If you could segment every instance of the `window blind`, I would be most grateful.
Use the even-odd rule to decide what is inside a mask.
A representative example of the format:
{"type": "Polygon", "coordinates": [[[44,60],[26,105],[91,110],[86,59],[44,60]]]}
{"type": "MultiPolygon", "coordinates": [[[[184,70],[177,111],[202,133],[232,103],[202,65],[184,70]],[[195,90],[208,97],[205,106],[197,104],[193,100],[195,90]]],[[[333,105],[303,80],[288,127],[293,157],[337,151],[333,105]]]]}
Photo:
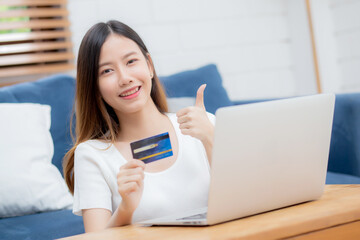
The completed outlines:
{"type": "Polygon", "coordinates": [[[71,36],[71,33],[69,29],[70,25],[68,18],[69,13],[66,7],[67,0],[0,0],[0,78],[26,75],[51,73],[68,71],[74,69],[71,36]]]}

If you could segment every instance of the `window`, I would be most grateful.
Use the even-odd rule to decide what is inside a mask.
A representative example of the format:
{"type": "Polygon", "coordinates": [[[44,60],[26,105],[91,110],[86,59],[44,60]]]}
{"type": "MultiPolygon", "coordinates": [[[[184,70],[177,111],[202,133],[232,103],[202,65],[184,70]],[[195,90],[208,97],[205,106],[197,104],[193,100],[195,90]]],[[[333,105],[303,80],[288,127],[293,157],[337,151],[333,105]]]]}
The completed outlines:
{"type": "Polygon", "coordinates": [[[66,7],[67,0],[2,0],[0,8],[0,78],[37,74],[43,74],[68,71],[74,69],[72,48],[70,27],[70,23],[68,19],[68,11],[66,7]]]}

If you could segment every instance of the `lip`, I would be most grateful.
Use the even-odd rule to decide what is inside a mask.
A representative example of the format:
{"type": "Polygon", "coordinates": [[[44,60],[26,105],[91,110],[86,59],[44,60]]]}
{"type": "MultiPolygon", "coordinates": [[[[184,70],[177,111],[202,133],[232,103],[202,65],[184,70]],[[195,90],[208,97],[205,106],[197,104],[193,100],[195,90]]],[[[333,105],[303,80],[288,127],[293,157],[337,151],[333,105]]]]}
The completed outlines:
{"type": "Polygon", "coordinates": [[[141,86],[135,86],[135,87],[128,89],[120,93],[119,96],[120,97],[123,99],[127,99],[125,100],[131,99],[136,97],[140,94],[141,88],[141,86]],[[122,96],[120,95],[125,94],[134,90],[136,89],[139,88],[138,91],[130,95],[126,96],[122,96]]]}

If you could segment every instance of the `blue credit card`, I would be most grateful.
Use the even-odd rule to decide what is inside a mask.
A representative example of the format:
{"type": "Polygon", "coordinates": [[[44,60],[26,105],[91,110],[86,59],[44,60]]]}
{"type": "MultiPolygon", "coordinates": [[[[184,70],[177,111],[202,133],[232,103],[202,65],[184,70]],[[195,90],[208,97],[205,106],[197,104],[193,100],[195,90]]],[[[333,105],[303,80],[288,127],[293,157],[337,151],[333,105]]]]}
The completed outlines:
{"type": "Polygon", "coordinates": [[[130,143],[132,154],[134,159],[142,160],[144,163],[148,163],[168,157],[173,155],[173,153],[169,136],[168,132],[160,134],[144,139],[130,143]]]}

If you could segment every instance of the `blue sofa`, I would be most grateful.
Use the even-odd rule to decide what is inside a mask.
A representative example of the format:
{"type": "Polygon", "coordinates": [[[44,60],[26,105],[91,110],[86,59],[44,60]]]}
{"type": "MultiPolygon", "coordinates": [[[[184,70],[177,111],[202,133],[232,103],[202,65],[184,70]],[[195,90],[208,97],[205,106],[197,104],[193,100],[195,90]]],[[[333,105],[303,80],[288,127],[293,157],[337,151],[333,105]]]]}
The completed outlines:
{"type": "MultiPolygon", "coordinates": [[[[52,162],[62,173],[62,158],[72,144],[69,132],[70,124],[70,118],[73,106],[75,86],[75,81],[72,77],[64,75],[56,75],[30,83],[24,83],[7,87],[0,88],[0,103],[20,103],[27,102],[51,105],[51,127],[50,131],[54,142],[54,154],[52,162]]],[[[360,93],[337,95],[330,151],[328,173],[326,183],[331,184],[360,183],[360,93]]],[[[53,239],[84,233],[82,218],[72,214],[71,210],[59,210],[57,211],[43,212],[29,215],[0,219],[0,239],[53,239]]],[[[247,104],[264,100],[240,101],[231,102],[222,84],[221,77],[215,65],[211,64],[194,70],[190,70],[169,76],[160,77],[169,98],[181,100],[185,98],[194,98],[198,88],[202,83],[207,83],[204,98],[206,109],[214,114],[217,108],[237,104],[247,104]]]]}

